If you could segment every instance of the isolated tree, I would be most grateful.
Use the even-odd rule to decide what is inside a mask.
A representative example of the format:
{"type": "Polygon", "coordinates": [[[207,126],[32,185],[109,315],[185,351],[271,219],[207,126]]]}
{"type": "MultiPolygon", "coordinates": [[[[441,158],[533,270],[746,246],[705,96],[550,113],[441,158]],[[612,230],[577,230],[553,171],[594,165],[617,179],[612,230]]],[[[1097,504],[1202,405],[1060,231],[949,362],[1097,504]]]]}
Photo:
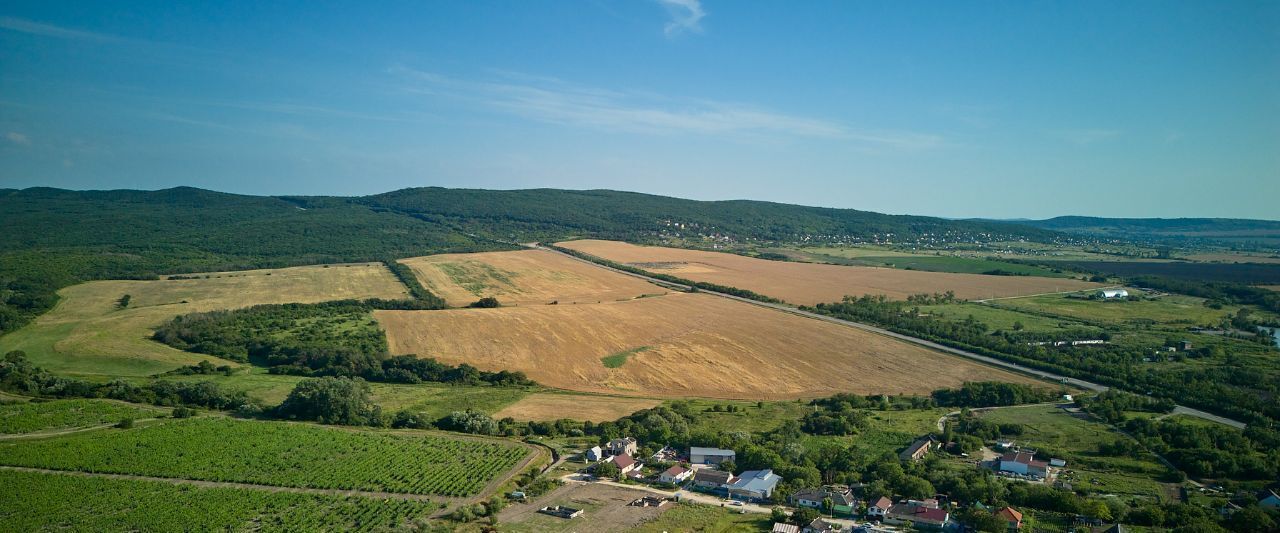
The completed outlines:
{"type": "Polygon", "coordinates": [[[277,407],[277,413],[285,417],[317,421],[328,424],[355,425],[375,425],[379,422],[380,410],[370,401],[370,386],[361,378],[331,377],[324,377],[302,380],[293,390],[281,405],[277,407]]]}
{"type": "Polygon", "coordinates": [[[472,308],[496,308],[501,306],[500,302],[495,297],[484,297],[469,305],[472,308]]]}
{"type": "Polygon", "coordinates": [[[612,461],[608,461],[597,464],[593,472],[595,476],[602,478],[614,479],[622,475],[620,470],[612,461]]]}

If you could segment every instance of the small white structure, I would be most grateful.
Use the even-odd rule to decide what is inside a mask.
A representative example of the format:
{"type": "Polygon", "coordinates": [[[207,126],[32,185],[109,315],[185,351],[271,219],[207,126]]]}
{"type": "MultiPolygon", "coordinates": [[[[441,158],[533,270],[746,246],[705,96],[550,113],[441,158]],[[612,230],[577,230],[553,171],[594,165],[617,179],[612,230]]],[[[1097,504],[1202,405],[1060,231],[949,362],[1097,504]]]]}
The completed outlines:
{"type": "Polygon", "coordinates": [[[1051,458],[1049,462],[1050,466],[1055,467],[1061,468],[1066,466],[1067,462],[1063,459],[1051,458]]]}
{"type": "Polygon", "coordinates": [[[1105,299],[1126,298],[1130,295],[1127,290],[1121,289],[1107,289],[1100,292],[1101,297],[1105,299]]]}
{"type": "Polygon", "coordinates": [[[693,471],[676,465],[661,473],[659,477],[659,481],[665,483],[678,484],[688,479],[693,475],[693,471]]]}
{"type": "Polygon", "coordinates": [[[604,454],[602,449],[598,446],[594,446],[584,452],[584,457],[586,461],[593,462],[598,462],[604,459],[604,454]]]}

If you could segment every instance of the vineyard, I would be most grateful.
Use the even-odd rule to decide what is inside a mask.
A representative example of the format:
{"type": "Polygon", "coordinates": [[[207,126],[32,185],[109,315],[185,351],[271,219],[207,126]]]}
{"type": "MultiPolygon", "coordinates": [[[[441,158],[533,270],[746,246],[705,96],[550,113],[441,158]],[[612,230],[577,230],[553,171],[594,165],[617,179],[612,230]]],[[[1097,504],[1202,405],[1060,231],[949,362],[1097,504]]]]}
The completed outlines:
{"type": "Polygon", "coordinates": [[[159,424],[130,430],[106,430],[22,443],[0,443],[0,464],[88,472],[142,475],[196,480],[249,483],[289,487],[377,491],[458,497],[477,494],[489,481],[517,465],[528,452],[520,446],[487,441],[456,439],[432,435],[334,429],[311,425],[275,422],[243,421],[217,417],[207,417],[159,424]]]}
{"type": "Polygon", "coordinates": [[[111,479],[11,471],[0,471],[0,521],[0,531],[70,530],[77,531],[312,531],[320,530],[369,531],[403,529],[406,524],[426,517],[440,505],[428,502],[286,493],[247,489],[205,488],[150,481],[111,479]]]}
{"type": "Polygon", "coordinates": [[[21,434],[45,430],[93,426],[117,422],[124,418],[146,418],[159,416],[161,410],[142,408],[105,400],[74,399],[43,402],[28,402],[8,404],[0,404],[0,434],[21,434]]]}

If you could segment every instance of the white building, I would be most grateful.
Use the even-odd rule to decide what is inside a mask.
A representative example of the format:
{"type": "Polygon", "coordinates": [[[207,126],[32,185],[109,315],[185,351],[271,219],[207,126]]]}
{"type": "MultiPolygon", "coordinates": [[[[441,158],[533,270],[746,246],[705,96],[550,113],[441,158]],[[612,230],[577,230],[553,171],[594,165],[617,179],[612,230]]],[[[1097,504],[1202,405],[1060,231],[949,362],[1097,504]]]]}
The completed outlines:
{"type": "Polygon", "coordinates": [[[1121,289],[1106,289],[1108,290],[1103,290],[1099,293],[1104,299],[1123,298],[1127,298],[1129,294],[1127,290],[1121,289]]]}
{"type": "Polygon", "coordinates": [[[727,460],[735,460],[736,454],[733,450],[729,450],[714,448],[690,447],[690,462],[693,464],[719,464],[727,460]]]}
{"type": "Polygon", "coordinates": [[[594,446],[584,452],[584,457],[586,461],[593,462],[598,462],[604,459],[604,453],[600,446],[594,446]]]}

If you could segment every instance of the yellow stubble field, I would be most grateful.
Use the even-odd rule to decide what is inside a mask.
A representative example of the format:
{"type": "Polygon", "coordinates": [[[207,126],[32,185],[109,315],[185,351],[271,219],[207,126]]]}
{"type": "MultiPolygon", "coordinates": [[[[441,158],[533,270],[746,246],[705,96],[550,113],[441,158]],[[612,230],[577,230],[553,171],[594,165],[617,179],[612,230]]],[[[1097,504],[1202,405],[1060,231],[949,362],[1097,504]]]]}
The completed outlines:
{"type": "Polygon", "coordinates": [[[636,245],[615,241],[579,240],[559,243],[558,245],[613,261],[687,279],[746,289],[794,304],[807,305],[841,300],[845,295],[883,294],[893,299],[904,299],[912,294],[954,291],[958,298],[983,299],[1091,289],[1102,285],[1070,279],[1023,276],[1002,276],[914,271],[885,268],[773,261],[725,253],[636,245]]]}
{"type": "Polygon", "coordinates": [[[375,317],[386,330],[391,353],[429,356],[449,364],[467,363],[481,369],[521,371],[545,386],[577,391],[656,397],[697,397],[755,399],[776,399],[825,396],[838,392],[873,393],[923,393],[972,381],[1000,380],[1030,383],[1030,379],[865,331],[814,320],[704,294],[673,293],[669,295],[595,304],[522,306],[493,309],[464,309],[441,311],[375,311],[375,317]],[[605,365],[604,358],[614,359],[614,368],[605,365]]]}
{"type": "Polygon", "coordinates": [[[612,301],[664,293],[668,291],[639,279],[619,275],[544,249],[462,254],[443,254],[406,259],[399,261],[410,267],[423,285],[453,306],[464,306],[483,297],[495,297],[504,305],[531,305],[555,302],[565,304],[612,301]]]}
{"type": "Polygon", "coordinates": [[[408,297],[405,288],[380,262],[183,275],[186,279],[92,281],[59,290],[60,301],[53,309],[22,329],[0,338],[0,353],[15,350],[24,350],[34,363],[46,369],[65,374],[125,376],[148,375],[212,358],[172,348],[149,339],[155,327],[180,314],[276,303],[308,303],[343,299],[384,298],[391,299],[408,297]],[[126,294],[130,296],[129,305],[118,308],[117,301],[126,294]]]}

